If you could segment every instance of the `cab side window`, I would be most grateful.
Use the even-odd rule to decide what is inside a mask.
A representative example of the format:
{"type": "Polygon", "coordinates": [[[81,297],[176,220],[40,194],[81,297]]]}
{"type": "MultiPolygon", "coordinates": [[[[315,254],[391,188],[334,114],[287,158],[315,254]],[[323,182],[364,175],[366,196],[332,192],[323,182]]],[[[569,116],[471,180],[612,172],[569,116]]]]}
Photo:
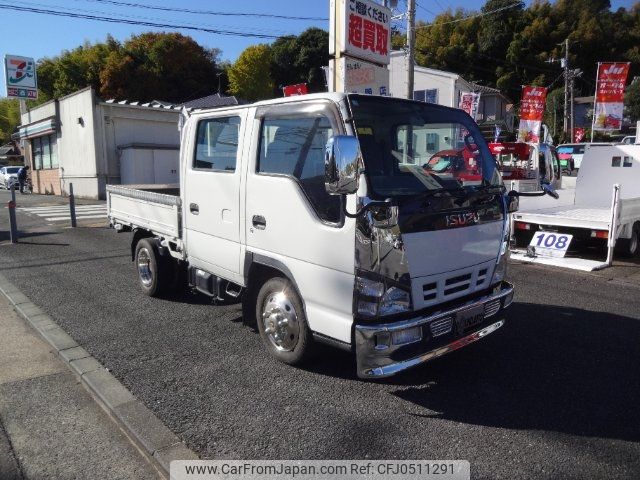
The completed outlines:
{"type": "Polygon", "coordinates": [[[339,223],[341,218],[341,197],[327,194],[324,183],[324,149],[327,141],[334,133],[330,120],[325,116],[321,115],[313,116],[285,116],[271,117],[267,115],[263,120],[257,171],[264,174],[274,174],[290,176],[297,180],[320,219],[329,223],[339,223]]]}
{"type": "Polygon", "coordinates": [[[195,169],[231,172],[235,171],[237,158],[240,118],[235,116],[231,117],[217,118],[202,120],[198,123],[197,134],[197,142],[193,167],[195,169]]]}

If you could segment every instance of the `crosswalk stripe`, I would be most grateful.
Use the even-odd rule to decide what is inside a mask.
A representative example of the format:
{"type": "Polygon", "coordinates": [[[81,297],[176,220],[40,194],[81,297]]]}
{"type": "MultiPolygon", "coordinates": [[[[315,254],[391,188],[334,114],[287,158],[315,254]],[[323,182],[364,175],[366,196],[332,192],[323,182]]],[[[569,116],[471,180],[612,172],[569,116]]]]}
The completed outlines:
{"type": "MultiPolygon", "coordinates": [[[[106,219],[106,215],[102,214],[104,215],[76,215],[76,219],[78,220],[87,219],[102,218],[106,219]]],[[[50,221],[70,220],[70,216],[69,215],[67,216],[62,216],[45,218],[45,220],[50,221]]]]}
{"type": "MultiPolygon", "coordinates": [[[[71,209],[67,206],[57,206],[53,207],[42,207],[26,208],[24,207],[19,209],[35,213],[41,212],[52,211],[62,211],[71,209]]],[[[96,205],[98,206],[77,206],[75,211],[90,210],[106,210],[106,206],[96,205]]]]}

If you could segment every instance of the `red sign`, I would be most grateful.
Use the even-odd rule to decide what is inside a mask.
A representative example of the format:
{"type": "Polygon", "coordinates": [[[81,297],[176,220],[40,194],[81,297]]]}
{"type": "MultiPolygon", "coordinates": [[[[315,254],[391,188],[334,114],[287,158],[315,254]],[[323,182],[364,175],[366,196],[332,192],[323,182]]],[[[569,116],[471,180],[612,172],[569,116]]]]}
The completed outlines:
{"type": "Polygon", "coordinates": [[[546,87],[523,86],[520,113],[520,120],[542,120],[545,108],[547,89],[546,87]]]}
{"type": "Polygon", "coordinates": [[[307,84],[305,83],[301,83],[299,84],[291,85],[283,87],[283,92],[285,97],[292,96],[300,95],[304,95],[308,93],[307,84]]]}
{"type": "Polygon", "coordinates": [[[623,102],[625,85],[629,69],[629,63],[600,63],[598,71],[598,81],[596,98],[597,102],[609,103],[618,102],[623,102]]]}
{"type": "Polygon", "coordinates": [[[577,143],[581,143],[584,138],[585,134],[585,129],[581,127],[576,127],[578,128],[574,128],[573,142],[577,143]]]}
{"type": "Polygon", "coordinates": [[[343,28],[340,49],[345,55],[384,65],[389,64],[389,54],[391,47],[391,10],[381,5],[374,0],[335,0],[340,3],[338,7],[342,12],[343,28]]]}

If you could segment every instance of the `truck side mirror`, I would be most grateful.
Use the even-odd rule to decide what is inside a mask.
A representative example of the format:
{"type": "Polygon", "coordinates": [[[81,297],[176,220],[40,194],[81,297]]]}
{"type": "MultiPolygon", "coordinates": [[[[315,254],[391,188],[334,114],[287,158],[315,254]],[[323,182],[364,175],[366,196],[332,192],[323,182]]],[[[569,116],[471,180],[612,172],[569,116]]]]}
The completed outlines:
{"type": "Polygon", "coordinates": [[[325,148],[325,188],[328,194],[333,195],[346,195],[356,193],[358,189],[359,181],[359,167],[362,163],[362,157],[359,142],[357,138],[353,136],[338,135],[329,139],[325,148]]]}

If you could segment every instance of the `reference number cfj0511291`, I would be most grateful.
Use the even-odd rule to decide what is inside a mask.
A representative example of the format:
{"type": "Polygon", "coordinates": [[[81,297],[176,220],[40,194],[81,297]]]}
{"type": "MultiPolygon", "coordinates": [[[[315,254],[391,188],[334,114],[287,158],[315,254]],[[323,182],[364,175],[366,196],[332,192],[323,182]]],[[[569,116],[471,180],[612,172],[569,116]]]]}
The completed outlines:
{"type": "Polygon", "coordinates": [[[198,461],[173,461],[170,465],[170,479],[175,480],[216,480],[220,479],[233,480],[283,480],[287,479],[304,480],[387,480],[444,480],[470,480],[470,463],[464,460],[293,460],[200,460],[198,461]]]}

